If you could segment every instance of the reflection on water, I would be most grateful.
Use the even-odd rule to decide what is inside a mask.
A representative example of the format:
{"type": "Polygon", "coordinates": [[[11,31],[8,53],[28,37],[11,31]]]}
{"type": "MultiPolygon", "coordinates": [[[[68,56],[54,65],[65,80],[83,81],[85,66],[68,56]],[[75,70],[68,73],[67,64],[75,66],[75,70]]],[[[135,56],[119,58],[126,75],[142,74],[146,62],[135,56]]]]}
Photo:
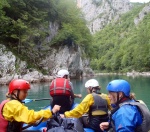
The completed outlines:
{"type": "MultiPolygon", "coordinates": [[[[128,81],[131,85],[131,92],[133,92],[136,94],[136,98],[138,99],[142,99],[147,105],[150,109],[150,100],[149,102],[150,94],[150,78],[146,77],[136,77],[134,78],[125,76],[117,75],[102,75],[104,76],[100,76],[85,78],[78,80],[71,80],[71,81],[73,84],[74,89],[74,93],[78,94],[81,93],[83,97],[82,99],[75,99],[75,101],[79,103],[84,98],[86,94],[86,90],[84,86],[85,82],[89,79],[94,78],[98,80],[100,85],[101,85],[102,89],[100,90],[104,93],[107,93],[106,88],[107,84],[112,80],[117,79],[124,79],[128,81]]],[[[28,94],[28,98],[34,99],[45,98],[50,98],[49,93],[49,89],[50,83],[42,83],[38,84],[33,84],[31,85],[31,89],[28,94]]],[[[30,109],[34,109],[38,110],[50,104],[50,101],[46,100],[42,100],[44,101],[37,101],[26,104],[30,109]]],[[[4,100],[5,99],[5,95],[7,91],[7,87],[9,86],[0,86],[0,101],[4,100]]]]}

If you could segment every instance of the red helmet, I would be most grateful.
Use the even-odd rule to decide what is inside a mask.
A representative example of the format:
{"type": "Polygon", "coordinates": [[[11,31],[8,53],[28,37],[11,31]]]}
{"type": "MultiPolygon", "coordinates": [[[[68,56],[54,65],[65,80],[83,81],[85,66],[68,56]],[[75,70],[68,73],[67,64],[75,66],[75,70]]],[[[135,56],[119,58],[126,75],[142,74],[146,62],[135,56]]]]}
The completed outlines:
{"type": "Polygon", "coordinates": [[[26,90],[30,89],[30,85],[28,81],[21,79],[14,79],[16,80],[12,80],[9,85],[9,93],[11,94],[13,91],[18,89],[19,90],[26,90]]]}

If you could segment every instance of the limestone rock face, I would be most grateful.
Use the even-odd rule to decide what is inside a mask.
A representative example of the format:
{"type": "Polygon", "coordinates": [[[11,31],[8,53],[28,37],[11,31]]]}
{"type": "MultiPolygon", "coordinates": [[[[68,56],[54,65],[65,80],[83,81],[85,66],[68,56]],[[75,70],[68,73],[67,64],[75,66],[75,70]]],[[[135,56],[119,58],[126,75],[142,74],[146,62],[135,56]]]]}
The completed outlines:
{"type": "Polygon", "coordinates": [[[135,25],[138,25],[140,21],[142,21],[147,14],[150,13],[150,4],[146,5],[148,6],[145,6],[139,14],[134,20],[135,25]]]}
{"type": "MultiPolygon", "coordinates": [[[[48,74],[49,75],[45,76],[34,68],[28,68],[27,69],[28,65],[25,61],[22,61],[18,58],[11,52],[7,50],[5,46],[1,45],[0,46],[0,84],[8,84],[12,79],[17,78],[23,78],[31,82],[38,82],[47,80],[51,80],[57,73],[59,69],[65,69],[69,70],[71,78],[79,78],[83,76],[93,75],[93,72],[89,65],[91,61],[87,58],[83,57],[83,52],[85,52],[80,49],[80,47],[74,44],[70,46],[66,45],[56,47],[58,48],[53,48],[51,47],[49,52],[47,53],[45,58],[44,58],[40,61],[40,65],[48,74]]],[[[78,4],[77,5],[81,8],[86,20],[87,20],[87,25],[92,33],[96,33],[95,32],[100,30],[101,29],[106,25],[111,22],[113,18],[119,19],[118,15],[126,12],[130,10],[131,6],[128,0],[77,0],[78,4]]],[[[52,39],[57,35],[59,27],[59,24],[56,22],[50,22],[49,27],[49,35],[44,41],[47,43],[51,42],[52,39]]],[[[42,49],[42,45],[37,45],[40,47],[37,47],[42,49]]],[[[50,47],[45,47],[48,48],[50,47]]]]}
{"type": "Polygon", "coordinates": [[[81,8],[82,11],[87,22],[87,26],[88,26],[92,34],[93,34],[102,29],[108,24],[113,20],[111,19],[116,19],[120,18],[118,16],[121,14],[128,12],[132,7],[129,1],[130,0],[78,0],[77,2],[78,7],[81,8]]]}
{"type": "Polygon", "coordinates": [[[2,77],[8,74],[9,75],[10,74],[14,74],[15,72],[15,64],[16,58],[13,54],[13,53],[7,50],[5,46],[1,45],[0,46],[0,77],[2,77]]]}
{"type": "Polygon", "coordinates": [[[28,65],[27,64],[25,61],[21,61],[18,57],[17,59],[14,54],[10,51],[8,51],[4,45],[0,44],[0,84],[9,84],[9,82],[13,79],[17,79],[21,78],[26,80],[30,82],[34,82],[49,81],[53,79],[53,77],[49,75],[46,76],[41,73],[35,69],[27,68],[28,65]]]}
{"type": "Polygon", "coordinates": [[[21,78],[34,83],[36,82],[51,81],[55,76],[60,69],[65,69],[69,70],[71,78],[79,78],[83,76],[86,76],[93,75],[93,71],[92,70],[89,66],[89,60],[85,58],[83,60],[80,47],[76,45],[70,47],[66,46],[61,46],[58,48],[51,48],[51,49],[47,54],[46,58],[42,59],[41,63],[40,64],[43,69],[49,72],[48,73],[47,75],[44,75],[40,72],[33,68],[28,68],[28,64],[24,61],[22,61],[18,58],[10,51],[8,51],[4,45],[0,45],[0,84],[9,84],[9,83],[12,79],[16,79],[21,78]]]}
{"type": "Polygon", "coordinates": [[[39,64],[44,68],[42,69],[48,70],[51,75],[56,76],[58,71],[61,69],[65,69],[69,71],[71,79],[72,78],[79,78],[83,76],[84,75],[93,75],[93,72],[91,68],[89,68],[89,60],[85,58],[84,60],[82,57],[82,55],[80,47],[76,45],[69,47],[66,44],[65,46],[61,46],[58,48],[53,48],[49,53],[48,52],[46,58],[39,64]],[[90,71],[90,74],[88,74],[89,72],[90,71]],[[89,70],[87,70],[88,68],[89,70]]]}

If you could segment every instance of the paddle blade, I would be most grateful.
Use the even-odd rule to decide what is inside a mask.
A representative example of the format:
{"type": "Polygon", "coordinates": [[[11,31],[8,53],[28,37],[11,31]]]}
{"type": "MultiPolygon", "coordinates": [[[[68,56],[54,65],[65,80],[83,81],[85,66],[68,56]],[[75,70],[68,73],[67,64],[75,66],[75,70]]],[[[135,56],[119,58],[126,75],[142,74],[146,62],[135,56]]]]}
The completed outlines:
{"type": "Polygon", "coordinates": [[[25,103],[29,103],[33,101],[32,99],[27,99],[27,98],[21,102],[25,103]]]}

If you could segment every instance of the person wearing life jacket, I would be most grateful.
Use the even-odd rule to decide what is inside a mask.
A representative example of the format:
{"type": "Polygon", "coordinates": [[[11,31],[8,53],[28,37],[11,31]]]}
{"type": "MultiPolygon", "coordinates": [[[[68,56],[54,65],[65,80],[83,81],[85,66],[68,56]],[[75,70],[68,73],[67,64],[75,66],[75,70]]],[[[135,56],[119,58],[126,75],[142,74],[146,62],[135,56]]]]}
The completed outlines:
{"type": "Polygon", "coordinates": [[[28,110],[28,109],[22,102],[26,97],[28,95],[28,91],[30,88],[30,84],[26,80],[20,79],[14,79],[16,80],[12,80],[9,85],[9,89],[7,99],[1,102],[0,107],[0,132],[21,132],[23,123],[29,124],[33,124],[34,123],[38,120],[43,117],[44,119],[45,120],[46,120],[52,117],[52,115],[58,111],[59,111],[60,107],[61,106],[56,105],[51,111],[47,109],[48,110],[33,111],[35,110],[28,110]]]}
{"type": "Polygon", "coordinates": [[[102,122],[107,121],[109,120],[108,111],[111,110],[110,100],[106,94],[100,93],[100,89],[101,89],[97,80],[93,79],[89,79],[85,84],[85,87],[87,91],[88,94],[79,105],[72,110],[70,111],[65,112],[63,116],[61,113],[61,117],[72,118],[70,117],[78,118],[87,113],[88,113],[88,118],[87,122],[83,122],[86,128],[87,127],[91,128],[96,132],[101,132],[103,131],[99,128],[99,124],[102,122]]]}
{"type": "Polygon", "coordinates": [[[150,124],[150,117],[149,111],[145,105],[141,103],[137,102],[133,99],[130,98],[130,84],[125,80],[120,79],[116,80],[110,81],[106,88],[109,94],[109,97],[114,108],[113,109],[111,112],[111,115],[110,122],[104,122],[100,124],[100,128],[103,130],[107,129],[110,127],[114,128],[113,129],[113,131],[120,132],[148,132],[150,124]],[[148,117],[147,119],[146,114],[147,112],[148,117]]]}
{"type": "Polygon", "coordinates": [[[61,106],[60,111],[58,112],[63,113],[71,109],[72,105],[74,102],[74,98],[82,98],[82,95],[80,94],[74,94],[73,90],[73,86],[69,79],[69,72],[67,70],[63,69],[58,71],[57,78],[52,81],[50,85],[50,95],[52,98],[51,107],[52,107],[56,104],[61,106]]]}

